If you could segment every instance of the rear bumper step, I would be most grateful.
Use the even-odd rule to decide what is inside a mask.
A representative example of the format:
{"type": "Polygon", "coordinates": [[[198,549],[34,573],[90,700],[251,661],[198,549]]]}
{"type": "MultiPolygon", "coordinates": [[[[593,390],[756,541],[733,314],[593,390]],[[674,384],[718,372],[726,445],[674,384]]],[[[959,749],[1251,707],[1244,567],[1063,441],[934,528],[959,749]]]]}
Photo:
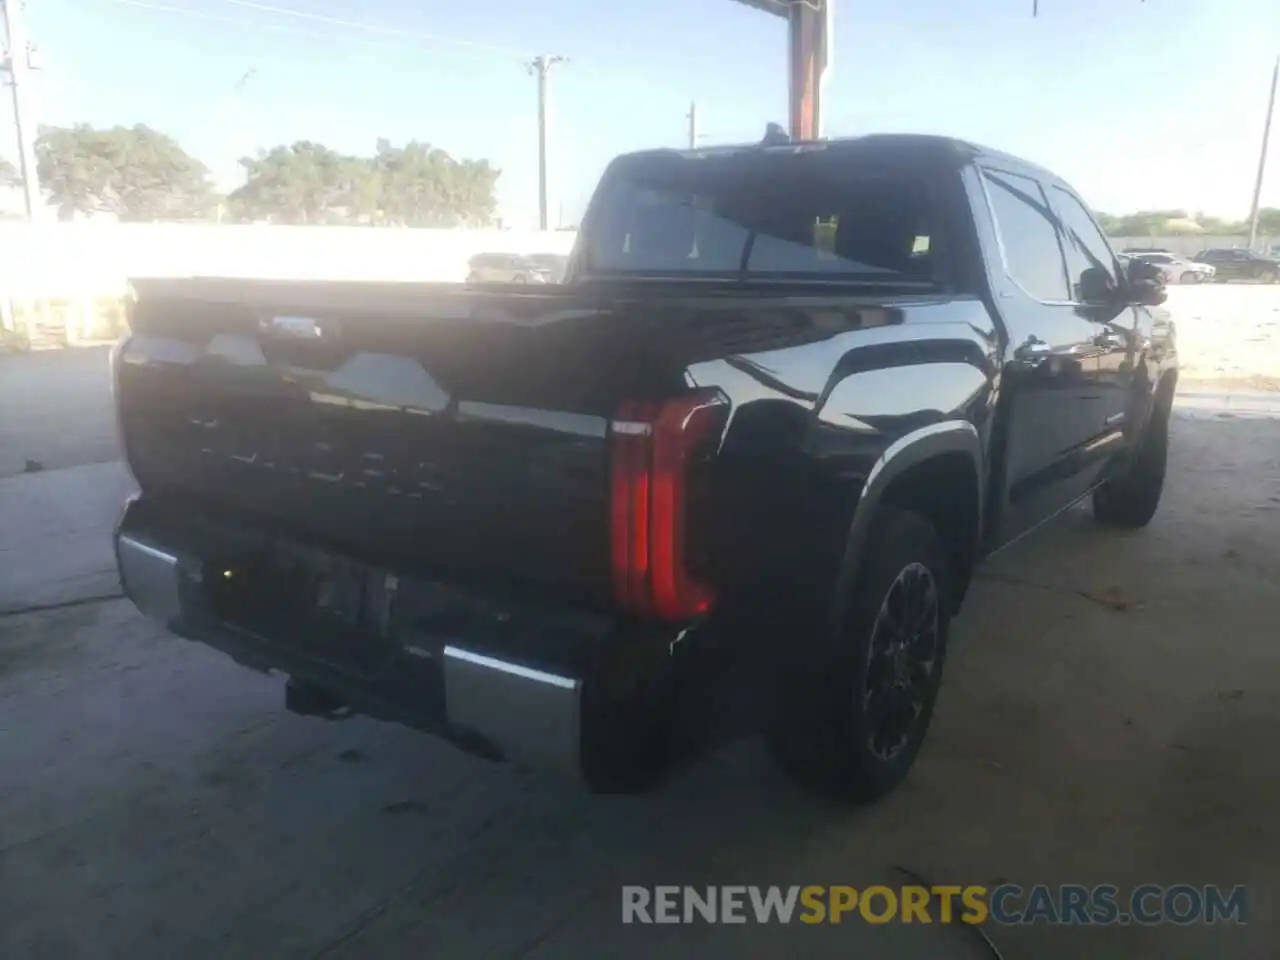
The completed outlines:
{"type": "Polygon", "coordinates": [[[123,591],[141,612],[165,624],[172,632],[219,649],[240,663],[262,671],[279,670],[291,676],[290,708],[302,713],[333,716],[342,709],[400,723],[440,735],[471,752],[495,759],[507,759],[583,777],[582,738],[583,680],[492,655],[459,642],[444,645],[436,661],[424,666],[421,655],[406,656],[407,663],[391,662],[373,676],[357,675],[308,655],[294,645],[281,643],[216,620],[204,599],[205,562],[201,558],[148,535],[127,530],[127,515],[114,540],[123,591]]]}

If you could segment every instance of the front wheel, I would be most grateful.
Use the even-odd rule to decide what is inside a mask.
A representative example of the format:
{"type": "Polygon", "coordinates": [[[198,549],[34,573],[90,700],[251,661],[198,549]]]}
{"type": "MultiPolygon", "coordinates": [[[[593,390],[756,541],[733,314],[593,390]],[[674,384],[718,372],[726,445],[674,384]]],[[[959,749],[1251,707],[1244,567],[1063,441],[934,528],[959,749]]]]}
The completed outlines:
{"type": "Polygon", "coordinates": [[[1184,271],[1179,278],[1179,282],[1183,284],[1197,284],[1200,280],[1200,275],[1194,271],[1184,271]]]}
{"type": "Polygon", "coordinates": [[[1172,390],[1162,390],[1158,395],[1146,428],[1131,454],[1123,472],[1100,486],[1093,494],[1093,511],[1096,521],[1107,525],[1128,528],[1144,528],[1153,519],[1161,500],[1167,464],[1172,396],[1172,390]]]}
{"type": "Polygon", "coordinates": [[[864,553],[865,565],[858,575],[834,649],[809,664],[783,671],[771,744],[781,766],[799,781],[850,802],[865,803],[889,793],[909,772],[925,738],[941,683],[951,606],[950,581],[947,556],[932,525],[918,513],[886,507],[873,522],[864,553]]]}

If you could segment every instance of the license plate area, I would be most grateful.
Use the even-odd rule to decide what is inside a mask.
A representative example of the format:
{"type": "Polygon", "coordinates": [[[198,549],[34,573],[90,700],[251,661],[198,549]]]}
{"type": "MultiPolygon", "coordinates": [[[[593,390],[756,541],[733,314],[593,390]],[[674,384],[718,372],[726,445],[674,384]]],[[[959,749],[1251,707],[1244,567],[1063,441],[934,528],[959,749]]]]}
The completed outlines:
{"type": "Polygon", "coordinates": [[[217,619],[254,633],[298,653],[362,675],[375,673],[386,664],[394,650],[386,631],[390,604],[389,579],[385,572],[356,561],[325,552],[283,543],[274,543],[250,552],[224,557],[206,564],[204,578],[212,611],[217,619]]]}

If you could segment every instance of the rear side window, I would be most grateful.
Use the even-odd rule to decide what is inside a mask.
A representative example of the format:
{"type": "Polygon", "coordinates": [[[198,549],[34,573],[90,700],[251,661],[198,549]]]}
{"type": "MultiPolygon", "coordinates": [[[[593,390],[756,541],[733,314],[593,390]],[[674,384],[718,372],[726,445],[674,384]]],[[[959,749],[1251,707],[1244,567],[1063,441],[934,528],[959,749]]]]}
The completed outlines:
{"type": "Polygon", "coordinates": [[[999,234],[1007,273],[1025,292],[1042,301],[1066,301],[1071,299],[1055,219],[1039,184],[1030,178],[1000,172],[982,171],[999,234]]]}

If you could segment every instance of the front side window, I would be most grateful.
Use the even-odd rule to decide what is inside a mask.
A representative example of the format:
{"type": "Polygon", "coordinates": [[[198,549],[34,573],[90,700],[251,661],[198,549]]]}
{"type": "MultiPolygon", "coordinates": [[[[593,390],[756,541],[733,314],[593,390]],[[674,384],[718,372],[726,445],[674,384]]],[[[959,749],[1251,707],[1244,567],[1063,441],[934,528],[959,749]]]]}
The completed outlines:
{"type": "MultiPolygon", "coordinates": [[[[1103,234],[1079,200],[1067,191],[1055,186],[1052,190],[1061,219],[1065,241],[1064,247],[1073,300],[1084,301],[1091,299],[1090,293],[1102,289],[1103,283],[1097,282],[1102,277],[1113,289],[1117,282],[1114,255],[1103,234]],[[1096,275],[1092,284],[1086,276],[1086,271],[1094,271],[1096,275]]],[[[1168,263],[1169,259],[1166,254],[1162,260],[1154,261],[1168,263]]]]}
{"type": "Polygon", "coordinates": [[[1006,270],[1011,278],[1029,295],[1043,301],[1065,301],[1069,299],[1069,290],[1054,216],[1038,183],[1031,178],[994,171],[982,171],[1000,237],[1006,270]]]}

